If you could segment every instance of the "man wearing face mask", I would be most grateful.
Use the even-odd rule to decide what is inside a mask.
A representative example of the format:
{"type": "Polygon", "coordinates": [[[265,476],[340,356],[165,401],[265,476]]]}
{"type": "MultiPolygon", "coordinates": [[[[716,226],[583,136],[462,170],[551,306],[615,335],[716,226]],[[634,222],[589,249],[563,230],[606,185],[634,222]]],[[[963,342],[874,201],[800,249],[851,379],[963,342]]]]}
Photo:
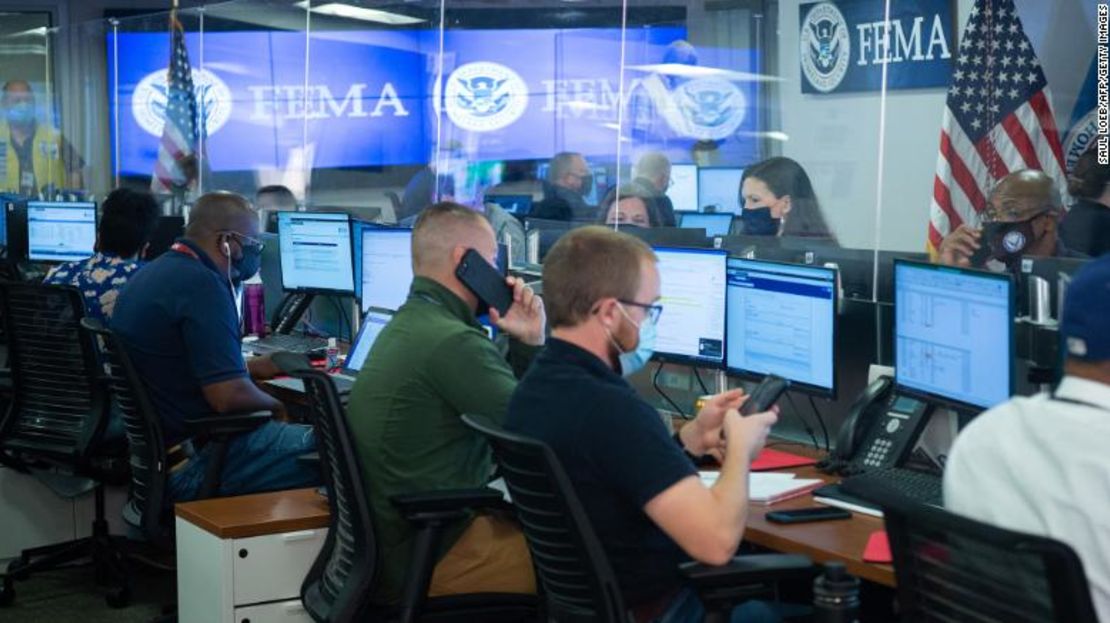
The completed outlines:
{"type": "Polygon", "coordinates": [[[575,220],[580,221],[592,220],[596,210],[583,199],[589,194],[594,183],[592,174],[583,155],[575,152],[561,152],[551,159],[543,186],[544,194],[543,200],[534,206],[531,215],[536,218],[567,221],[575,220]]]}
{"type": "Polygon", "coordinates": [[[1006,175],[990,193],[981,229],[963,224],[945,237],[940,245],[937,262],[953,266],[985,267],[1017,272],[1022,256],[1043,257],[1087,257],[1065,247],[1058,236],[1058,223],[1062,213],[1060,197],[1051,178],[1040,170],[1021,170],[1006,175]]]}
{"type": "MultiPolygon", "coordinates": [[[[382,565],[373,597],[374,603],[393,604],[399,599],[415,533],[390,502],[391,495],[484,486],[491,476],[491,462],[488,444],[461,421],[462,414],[477,413],[502,420],[517,380],[545,339],[545,313],[542,301],[520,280],[509,276],[505,282],[513,290],[513,303],[504,317],[489,309],[490,321],[510,337],[508,360],[491,341],[476,318],[481,302],[456,276],[455,271],[467,249],[475,249],[492,267],[496,265],[497,245],[491,225],[482,214],[459,204],[442,202],[422,210],[412,232],[412,265],[414,277],[407,299],[376,340],[349,396],[348,417],[368,487],[382,565]]],[[[428,592],[432,596],[482,592],[535,593],[535,583],[531,562],[520,528],[515,522],[495,514],[483,514],[451,526],[445,534],[428,592]]]]}
{"type": "Polygon", "coordinates": [[[77,189],[83,184],[80,171],[84,164],[71,146],[56,129],[37,121],[34,93],[26,80],[12,80],[5,83],[0,90],[0,106],[4,114],[0,122],[0,188],[19,192],[24,195],[36,195],[45,190],[66,188],[77,189]]]}
{"type": "MultiPolygon", "coordinates": [[[[200,490],[209,456],[202,439],[188,437],[184,424],[187,419],[218,414],[267,410],[283,416],[284,406],[251,382],[276,375],[278,371],[269,358],[255,358],[246,363],[241,353],[239,320],[234,303],[233,282],[249,280],[259,269],[262,246],[257,215],[245,198],[231,193],[208,193],[197,200],[190,212],[187,232],[169,251],[137,272],[120,294],[110,326],[124,344],[147,388],[162,422],[170,468],[169,489],[173,501],[193,500],[200,490]]],[[[309,486],[318,482],[319,473],[296,458],[315,449],[312,427],[272,421],[232,440],[223,469],[220,495],[238,495],[253,492],[309,486]]]]}
{"type": "MultiPolygon", "coordinates": [[[[551,339],[514,392],[505,428],[546,442],[560,459],[612,565],[625,600],[640,621],[700,622],[705,614],[695,594],[682,588],[676,565],[690,558],[713,565],[725,564],[735,553],[745,530],[748,470],[778,415],[772,411],[741,417],[736,410],[746,399],[738,388],[712,397],[696,417],[672,437],[658,413],[624,378],[643,368],[652,355],[659,314],[660,278],[653,251],[636,237],[594,225],[569,232],[554,245],[544,261],[543,279],[552,330],[551,339]],[[723,462],[716,485],[707,488],[700,480],[692,457],[710,454],[723,462]]],[[[759,604],[748,604],[734,612],[733,620],[757,621],[759,604]]]]}

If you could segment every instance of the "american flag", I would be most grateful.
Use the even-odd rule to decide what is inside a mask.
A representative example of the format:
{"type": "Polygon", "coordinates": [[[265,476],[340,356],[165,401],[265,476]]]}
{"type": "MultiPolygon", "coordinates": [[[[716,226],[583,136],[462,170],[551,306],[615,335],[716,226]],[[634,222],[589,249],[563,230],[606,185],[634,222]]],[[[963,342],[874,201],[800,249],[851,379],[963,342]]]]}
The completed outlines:
{"type": "Polygon", "coordinates": [[[965,223],[978,226],[978,214],[985,209],[988,196],[996,181],[1011,172],[1023,169],[1039,169],[1050,175],[1061,189],[1065,186],[1062,151],[1051,102],[1051,95],[1044,74],[1011,0],[976,0],[961,41],[944,113],[932,200],[927,247],[934,256],[944,236],[965,223]]]}
{"type": "Polygon", "coordinates": [[[199,138],[198,107],[187,49],[185,43],[184,30],[175,9],[170,13],[171,49],[167,78],[166,101],[164,114],[165,120],[152,181],[152,191],[156,193],[167,193],[188,187],[198,173],[197,165],[199,138]]]}

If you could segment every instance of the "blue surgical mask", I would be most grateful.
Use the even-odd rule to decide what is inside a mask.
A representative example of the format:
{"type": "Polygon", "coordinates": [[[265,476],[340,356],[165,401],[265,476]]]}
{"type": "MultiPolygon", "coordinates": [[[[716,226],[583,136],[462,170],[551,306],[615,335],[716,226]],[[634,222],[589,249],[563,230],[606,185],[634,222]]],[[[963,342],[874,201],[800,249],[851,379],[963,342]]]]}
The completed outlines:
{"type": "Polygon", "coordinates": [[[233,271],[233,284],[236,280],[240,282],[246,281],[252,278],[259,272],[261,264],[261,249],[255,245],[242,245],[242,255],[240,259],[231,261],[231,267],[233,271]]]}
{"type": "Polygon", "coordinates": [[[20,102],[9,106],[6,112],[6,117],[9,124],[22,125],[26,125],[34,120],[34,108],[32,104],[28,102],[20,102]]]}
{"type": "Polygon", "coordinates": [[[625,353],[610,331],[610,339],[617,348],[619,354],[618,358],[620,363],[622,376],[627,377],[632,375],[645,367],[653,355],[656,337],[656,326],[651,320],[646,318],[643,322],[637,325],[628,315],[622,304],[620,309],[630,323],[638,327],[638,341],[636,347],[632,350],[625,353]]]}
{"type": "Polygon", "coordinates": [[[740,215],[740,219],[743,226],[743,234],[755,236],[774,236],[778,234],[780,226],[781,220],[772,217],[770,207],[761,207],[752,209],[743,209],[740,215]]]}

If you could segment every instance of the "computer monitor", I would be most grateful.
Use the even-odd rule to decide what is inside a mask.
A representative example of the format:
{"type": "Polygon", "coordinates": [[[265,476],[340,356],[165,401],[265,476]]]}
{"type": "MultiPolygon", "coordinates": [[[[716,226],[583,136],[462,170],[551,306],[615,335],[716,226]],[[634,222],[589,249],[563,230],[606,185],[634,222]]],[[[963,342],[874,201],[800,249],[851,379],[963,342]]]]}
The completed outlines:
{"type": "Polygon", "coordinates": [[[713,237],[729,236],[732,227],[734,216],[730,213],[715,213],[681,212],[679,216],[679,228],[701,228],[705,230],[707,236],[713,237]]]}
{"type": "Polygon", "coordinates": [[[715,208],[711,211],[739,214],[741,209],[740,200],[740,184],[744,169],[737,167],[720,167],[706,168],[698,168],[698,206],[700,211],[704,211],[711,206],[715,208]]]}
{"type": "Polygon", "coordinates": [[[704,228],[696,227],[681,228],[677,227],[643,227],[632,225],[621,225],[618,230],[638,238],[651,246],[670,247],[713,248],[713,240],[708,237],[704,228]]]}
{"type": "Polygon", "coordinates": [[[285,290],[330,293],[353,294],[355,290],[350,215],[342,213],[280,212],[278,216],[278,234],[281,251],[282,284],[285,290]]]}
{"type": "Polygon", "coordinates": [[[51,202],[29,201],[27,205],[27,224],[28,258],[33,261],[63,262],[83,259],[95,254],[96,230],[96,204],[91,202],[51,202]]]}
{"type": "Polygon", "coordinates": [[[835,351],[837,323],[836,269],[807,266],[732,257],[728,261],[726,362],[729,373],[755,380],[771,373],[791,380],[792,388],[823,396],[836,397],[835,351]]]}
{"type": "Polygon", "coordinates": [[[360,304],[363,311],[373,308],[396,310],[406,301],[413,279],[411,246],[412,242],[412,230],[399,228],[364,228],[362,231],[360,260],[361,266],[360,304]]]}
{"type": "Polygon", "coordinates": [[[185,225],[184,217],[164,215],[159,216],[149,240],[149,245],[145,259],[152,260],[164,254],[176,240],[184,235],[185,225]]]}
{"type": "Polygon", "coordinates": [[[487,194],[484,201],[495,203],[507,212],[519,218],[523,218],[529,215],[531,211],[533,200],[532,195],[493,195],[487,194]]]}
{"type": "Polygon", "coordinates": [[[1014,346],[1014,287],[1010,275],[896,259],[894,266],[894,345],[895,381],[899,390],[957,408],[988,409],[1006,400],[1013,394],[1014,346]]]}
{"type": "Polygon", "coordinates": [[[363,319],[357,336],[345,360],[343,367],[347,373],[358,373],[367,358],[376,339],[394,315],[392,311],[372,309],[367,311],[363,319]]]}
{"type": "Polygon", "coordinates": [[[676,210],[697,211],[699,207],[698,198],[698,166],[693,164],[672,164],[670,178],[671,184],[666,193],[676,210]]]}
{"type": "Polygon", "coordinates": [[[655,352],[661,360],[711,367],[720,367],[724,364],[726,253],[720,250],[656,247],[655,251],[661,280],[661,304],[664,309],[658,320],[655,352]]]}

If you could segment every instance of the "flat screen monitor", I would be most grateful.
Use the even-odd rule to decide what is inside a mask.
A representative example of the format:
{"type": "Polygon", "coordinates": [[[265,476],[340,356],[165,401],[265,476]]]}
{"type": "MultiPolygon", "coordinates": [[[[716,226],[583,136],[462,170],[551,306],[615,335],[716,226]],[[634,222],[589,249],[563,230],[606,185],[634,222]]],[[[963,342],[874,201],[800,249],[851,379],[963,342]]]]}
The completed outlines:
{"type": "Polygon", "coordinates": [[[696,211],[699,207],[698,198],[698,167],[693,164],[675,164],[671,166],[670,185],[666,192],[676,210],[696,211]]]}
{"type": "Polygon", "coordinates": [[[495,203],[507,212],[519,218],[523,218],[529,215],[531,211],[533,201],[532,195],[486,195],[485,201],[495,203]]]}
{"type": "Polygon", "coordinates": [[[282,284],[285,290],[310,291],[349,294],[354,294],[354,277],[350,215],[338,213],[280,212],[278,216],[278,232],[281,255],[282,284]]]}
{"type": "Polygon", "coordinates": [[[29,201],[27,205],[27,224],[28,258],[33,261],[64,262],[83,259],[93,255],[96,238],[96,205],[91,202],[47,202],[29,201]]]}
{"type": "Polygon", "coordinates": [[[895,381],[900,390],[952,406],[987,409],[1007,400],[1013,394],[1014,344],[1013,334],[1014,288],[1010,275],[901,260],[894,260],[894,337],[895,381]]]}
{"type": "Polygon", "coordinates": [[[705,230],[707,236],[712,237],[728,236],[732,227],[734,216],[730,213],[712,213],[682,212],[679,217],[679,227],[684,228],[701,228],[705,230]]]}
{"type": "Polygon", "coordinates": [[[837,319],[836,270],[824,267],[804,266],[750,259],[730,258],[728,262],[726,363],[731,373],[748,378],[760,378],[768,374],[775,374],[790,380],[793,388],[824,396],[836,396],[835,353],[837,319]]]}
{"type": "Polygon", "coordinates": [[[656,247],[661,284],[661,303],[663,311],[659,318],[657,329],[656,352],[662,360],[712,367],[718,367],[724,364],[726,253],[718,250],[656,247]]]}
{"type": "Polygon", "coordinates": [[[408,229],[394,228],[364,228],[362,232],[361,253],[361,308],[364,312],[371,308],[390,310],[398,310],[407,298],[413,278],[411,249],[412,231],[408,229]]]}
{"type": "Polygon", "coordinates": [[[344,370],[351,373],[360,371],[368,356],[375,341],[385,327],[393,317],[393,311],[370,309],[364,317],[359,332],[348,354],[343,366],[344,370]]]}
{"type": "Polygon", "coordinates": [[[712,206],[714,212],[726,212],[739,215],[740,211],[740,184],[744,169],[736,167],[716,167],[712,168],[699,168],[698,173],[698,207],[701,212],[712,206]]]}

